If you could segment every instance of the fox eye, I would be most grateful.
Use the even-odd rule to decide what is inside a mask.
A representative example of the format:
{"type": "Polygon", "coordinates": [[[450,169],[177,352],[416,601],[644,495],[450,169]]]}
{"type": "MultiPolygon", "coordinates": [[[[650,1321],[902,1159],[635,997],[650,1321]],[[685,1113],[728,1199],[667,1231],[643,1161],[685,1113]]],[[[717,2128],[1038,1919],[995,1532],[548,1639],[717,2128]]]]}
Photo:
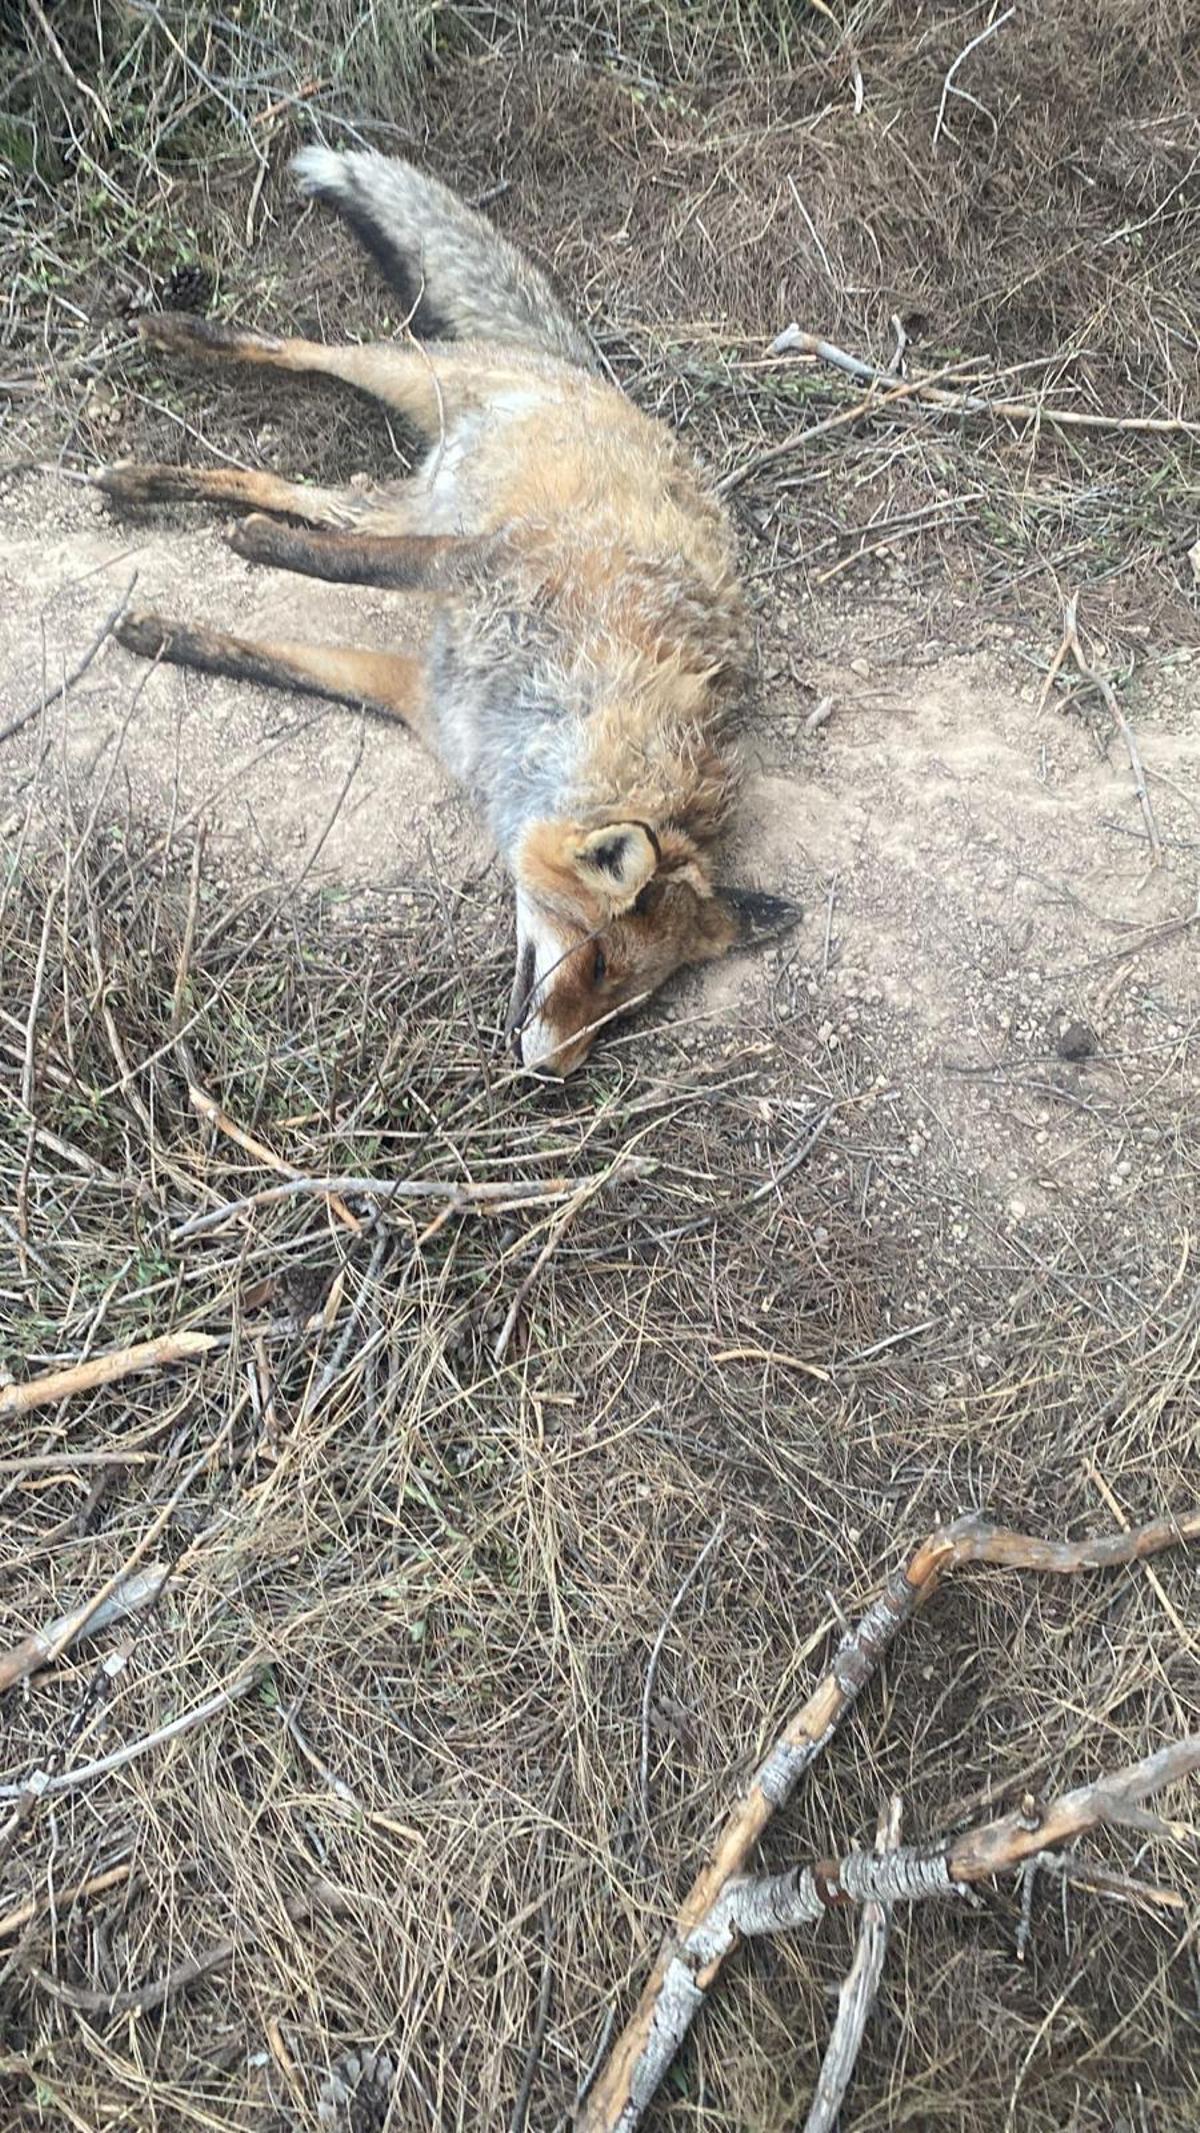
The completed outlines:
{"type": "Polygon", "coordinates": [[[607,962],[603,950],[598,948],[595,953],[593,965],[593,982],[598,985],[604,980],[607,970],[607,962]]]}

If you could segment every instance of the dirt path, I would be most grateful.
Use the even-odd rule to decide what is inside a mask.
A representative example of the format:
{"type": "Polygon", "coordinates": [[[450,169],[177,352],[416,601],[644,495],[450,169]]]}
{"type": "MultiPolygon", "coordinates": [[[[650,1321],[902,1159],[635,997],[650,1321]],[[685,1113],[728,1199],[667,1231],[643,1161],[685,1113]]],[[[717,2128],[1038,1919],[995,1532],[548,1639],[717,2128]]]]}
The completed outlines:
{"type": "MultiPolygon", "coordinates": [[[[1093,1211],[1130,1218],[1151,1199],[1164,1255],[1176,1193],[1190,1188],[1178,1121],[1197,1099],[1194,1029],[1200,1009],[1200,926],[1192,925],[1200,873],[1200,659],[1147,660],[1128,694],[1170,863],[1153,871],[1121,742],[1103,746],[1104,713],[1092,700],[1042,711],[1034,650],[1000,637],[984,650],[923,642],[914,602],[897,593],[873,610],[806,614],[801,682],[770,683],[750,744],[753,771],[730,866],[760,885],[799,892],[810,916],[790,950],[770,963],[735,962],[676,988],[665,1014],[728,1022],[741,1013],[805,1004],[828,1048],[859,1043],[910,1112],[913,1173],[955,1179],[953,1222],[966,1224],[965,1179],[1008,1225],[1093,1211]],[[827,721],[809,734],[804,716],[815,698],[832,700],[827,721]]],[[[52,805],[64,766],[85,803],[102,787],[152,818],[206,814],[214,865],[232,880],[252,868],[345,890],[441,880],[453,887],[489,866],[488,846],[460,796],[405,734],[318,705],[167,668],[149,674],[111,642],[68,698],[0,752],[0,819],[10,842],[31,810],[52,805]]],[[[263,633],[392,642],[404,601],[250,570],[199,515],[162,513],[120,524],[91,493],[37,476],[19,489],[0,548],[0,701],[17,709],[77,656],[136,571],[138,602],[263,633]]],[[[867,1212],[884,1226],[912,1221],[911,1195],[880,1187],[867,1212]]],[[[783,623],[767,630],[767,676],[790,656],[783,623]]]]}

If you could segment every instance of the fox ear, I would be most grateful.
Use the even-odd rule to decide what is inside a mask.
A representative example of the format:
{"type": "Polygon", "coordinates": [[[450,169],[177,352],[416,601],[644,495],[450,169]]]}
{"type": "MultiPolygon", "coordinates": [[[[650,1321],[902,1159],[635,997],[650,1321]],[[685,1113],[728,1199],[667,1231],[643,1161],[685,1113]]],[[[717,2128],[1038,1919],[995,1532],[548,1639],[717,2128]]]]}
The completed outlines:
{"type": "Polygon", "coordinates": [[[532,825],[525,833],[517,858],[517,874],[541,900],[581,915],[590,923],[604,923],[629,909],[655,874],[662,855],[658,839],[648,825],[635,821],[619,821],[588,830],[576,823],[545,821],[532,825]]]}
{"type": "Polygon", "coordinates": [[[723,887],[713,895],[708,906],[702,906],[705,955],[713,957],[736,951],[756,949],[792,930],[803,919],[803,907],[794,901],[757,891],[723,887]]]}
{"type": "Polygon", "coordinates": [[[612,823],[589,832],[576,844],[573,855],[575,867],[587,882],[610,898],[614,911],[623,910],[631,904],[656,872],[662,855],[658,839],[648,826],[639,822],[612,823]]]}

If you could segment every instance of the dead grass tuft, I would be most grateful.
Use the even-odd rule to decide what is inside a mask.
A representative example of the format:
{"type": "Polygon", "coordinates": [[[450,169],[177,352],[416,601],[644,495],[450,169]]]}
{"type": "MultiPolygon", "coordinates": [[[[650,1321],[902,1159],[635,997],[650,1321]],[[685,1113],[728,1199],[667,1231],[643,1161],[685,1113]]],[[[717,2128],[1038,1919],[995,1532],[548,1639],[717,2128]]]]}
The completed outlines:
{"type": "MultiPolygon", "coordinates": [[[[894,1109],[815,1046],[801,1013],[693,1065],[675,1040],[611,1056],[591,1084],[533,1103],[485,1053],[456,976],[428,985],[443,961],[437,901],[399,926],[385,908],[230,898],[187,859],[117,823],[26,857],[4,893],[4,1354],[18,1378],[171,1327],[219,1335],[210,1360],[99,1391],[9,1426],[3,1488],[13,1640],[99,1589],[209,1446],[159,1545],[179,1569],[156,1607],[80,1648],[10,1697],[3,1784],[78,1769],[217,1699],[195,1728],[51,1799],[7,1793],[0,1927],[11,2110],[27,2114],[37,2094],[72,2123],[150,2104],[157,2127],[309,2123],[321,2074],[347,2047],[385,2045],[401,2066],[400,2124],[506,2124],[549,1965],[550,2013],[534,2079],[532,2124],[554,2124],[731,1788],[903,1539],[969,1501],[1053,1534],[1149,1513],[1193,1494],[1196,1331],[1183,1292],[1114,1329],[1048,1268],[987,1270],[910,1337],[900,1248],[864,1250],[854,1213],[861,1152],[900,1130],[894,1109]],[[543,1269],[500,1366],[495,1339],[555,1210],[444,1222],[354,1199],[357,1233],[324,1201],[276,1201],[216,1232],[173,1245],[180,1222],[274,1182],[263,1160],[201,1121],[188,1076],[278,1159],[303,1171],[488,1179],[615,1174],[543,1269]],[[726,1528],[666,1633],[649,1700],[648,1795],[639,1780],[645,1671],[670,1604],[720,1515],[726,1528]],[[49,1893],[108,1874],[108,1890],[74,1907],[49,1893]],[[167,1980],[162,2005],[131,2021],[131,1997],[167,1980]],[[822,1118],[809,1158],[770,1188],[822,1118]]],[[[890,1789],[906,1792],[914,1833],[966,1819],[997,1797],[1054,1786],[1181,1730],[1197,1689],[1193,1566],[1174,1561],[1059,1592],[996,1573],[930,1608],[768,1851],[816,1853],[861,1834],[890,1789]]],[[[1180,1921],[1072,1892],[1067,1923],[1040,1911],[1031,1967],[1013,1966],[1014,1902],[904,1925],[855,2096],[859,2125],[999,2128],[1014,2092],[1029,2128],[1062,2126],[1065,2093],[1087,2092],[1084,2126],[1109,2124],[1136,2080],[1181,2125],[1200,2102],[1180,2009],[1190,1983],[1180,1921]],[[1075,2010],[1041,2050],[1051,2007],[1075,2010]]],[[[811,2085],[846,1944],[836,1923],[809,1948],[755,1948],[728,1983],[687,2064],[671,2122],[784,2126],[811,2085]]],[[[486,911],[455,917],[490,994],[502,990],[486,911]]],[[[1138,1842],[1114,1834],[1103,1849],[1128,1866],[1138,1842]]]]}

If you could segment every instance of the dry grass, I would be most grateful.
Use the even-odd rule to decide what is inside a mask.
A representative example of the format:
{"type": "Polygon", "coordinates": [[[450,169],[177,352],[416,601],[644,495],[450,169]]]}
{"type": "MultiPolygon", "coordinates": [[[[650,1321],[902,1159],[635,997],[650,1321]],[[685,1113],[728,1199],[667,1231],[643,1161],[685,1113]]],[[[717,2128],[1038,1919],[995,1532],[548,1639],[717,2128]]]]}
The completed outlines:
{"type": "MultiPolygon", "coordinates": [[[[734,1782],[828,1650],[839,1606],[860,1602],[903,1540],[969,1501],[1052,1534],[1150,1513],[1194,1494],[1196,1324],[1185,1288],[1149,1312],[1078,1294],[1077,1250],[1024,1278],[1013,1264],[935,1301],[926,1330],[890,1345],[909,1280],[895,1247],[867,1254],[854,1218],[862,1171],[903,1129],[844,1061],[834,1081],[801,1016],[690,1065],[686,1031],[611,1054],[591,1082],[534,1104],[481,1044],[456,979],[429,998],[444,919],[434,906],[398,931],[385,912],[289,901],[243,906],[123,828],[32,857],[4,900],[4,1352],[18,1376],[169,1327],[220,1333],[216,1357],[31,1416],[10,1432],[3,1484],[10,1625],[19,1633],[82,1601],[118,1568],[206,1445],[220,1447],[179,1505],[162,1545],[184,1565],[155,1610],[99,1643],[125,1663],[110,1677],[85,1648],[9,1699],[5,1781],[76,1766],[145,1736],[258,1669],[253,1688],[179,1740],[29,1811],[6,1837],[0,1918],[32,1901],[34,1921],[2,1942],[10,2111],[73,2123],[258,2128],[310,2110],[319,2072],[349,2044],[387,2045],[405,2068],[396,2124],[505,2125],[548,1963],[551,2001],[530,2123],[553,2124],[734,1782]],[[173,1245],[179,1221],[272,1182],[264,1166],[197,1120],[185,1074],[218,1091],[228,1115],[298,1169],[464,1178],[593,1177],[634,1152],[654,1169],[601,1191],[532,1287],[503,1364],[495,1338],[555,1210],[459,1219],[422,1238],[429,1210],[346,1229],[321,1201],[273,1204],[217,1233],[173,1245]],[[642,1682],[663,1615],[720,1513],[727,1528],[667,1634],[651,1701],[649,1821],[640,1794],[642,1682]],[[120,1999],[233,1936],[231,1959],[139,2021],[120,1999]],[[54,1912],[49,1893],[120,1865],[129,1875],[85,1911],[54,1912]],[[825,1113],[825,1133],[784,1185],[751,1199],[825,1113]],[[19,1099],[32,1010],[36,1136],[19,1099]],[[74,1990],[113,1996],[110,2012],[72,2008],[74,1990]]],[[[917,1625],[770,1850],[818,1853],[870,1830],[880,1798],[901,1788],[913,1831],[940,1829],[1027,1785],[1047,1790],[1183,1729],[1199,1688],[1194,1565],[1165,1558],[1155,1569],[1063,1592],[995,1574],[946,1594],[917,1625]]],[[[856,2125],[998,2128],[1019,2086],[1022,2126],[1059,2128],[1071,2093],[1080,2127],[1110,2126],[1138,2082],[1178,2126],[1200,2114],[1187,1935],[1179,1919],[1078,1895],[1040,1914],[1029,1966],[1013,1964],[1014,1900],[903,1925],[855,2096],[856,2125]]],[[[721,1994],[663,2123],[785,2126],[810,2088],[846,1939],[835,1923],[811,1946],[756,1949],[721,1994]]],[[[489,997],[501,991],[482,912],[454,919],[489,997]]],[[[1101,1853],[1177,1879],[1169,1853],[1117,1834],[1101,1853]]]]}
{"type": "MultiPolygon", "coordinates": [[[[0,1480],[10,1641],[92,1594],[124,1561],[203,1450],[233,1427],[170,1521],[178,1576],[156,1608],[7,1698],[3,1783],[75,1766],[142,1739],[223,1689],[240,1693],[195,1729],[89,1784],[33,1803],[0,1839],[0,2097],[5,2125],[244,2129],[311,2123],[320,2073],[348,2046],[386,2044],[404,2067],[393,2125],[506,2127],[550,1978],[529,2124],[554,2126],[744,1770],[825,1658],[838,1623],[917,1534],[964,1504],[1053,1535],[1161,1513],[1195,1498],[1198,1330],[1192,1265],[1155,1291],[1148,1245],[1196,1169],[1194,1121],[1180,1119],[1163,1200],[1137,1233],[1001,1234],[969,1265],[950,1246],[948,1204],[915,1203],[909,1245],[872,1240],[861,1218],[870,1166],[906,1160],[903,1102],[883,1102],[869,1065],[821,1049],[783,965],[771,1025],[722,1043],[678,1024],[607,1047],[584,1083],[537,1100],[506,1074],[487,1017],[504,987],[494,908],[482,889],[398,910],[212,881],[183,834],[149,836],[115,813],[73,824],[68,810],[0,883],[1,1354],[15,1377],[167,1328],[219,1332],[217,1357],[32,1416],[10,1430],[0,1480]],[[427,1225],[356,1201],[358,1234],[316,1201],[274,1204],[217,1234],[171,1243],[180,1222],[269,1182],[269,1173],[188,1104],[189,1071],[237,1123],[302,1172],[486,1178],[593,1177],[633,1154],[655,1166],[601,1188],[531,1287],[502,1363],[495,1342],[559,1208],[427,1225]],[[650,1703],[648,1819],[640,1791],[645,1670],[668,1608],[722,1513],[726,1529],[667,1632],[650,1703]],[[225,1961],[139,2019],[119,1997],[233,1938],[225,1961]],[[54,1893],[111,1868],[126,1876],[74,1911],[54,1893]],[[812,1154],[775,1190],[769,1181],[824,1116],[812,1154]]],[[[978,360],[983,377],[1121,415],[1195,408],[1200,305],[1195,189],[1198,46],[1181,1],[1044,9],[979,48],[934,150],[941,82],[982,14],[865,4],[832,25],[787,6],[368,7],[228,10],[133,0],[52,10],[69,73],[30,18],[6,23],[3,375],[15,382],[12,454],[81,470],[122,450],[196,454],[197,439],[296,466],[316,402],[263,403],[247,432],[245,383],[165,381],[129,350],[124,312],[182,261],[215,269],[219,304],[243,316],[378,325],[379,298],[326,227],[296,239],[278,168],[312,124],[420,149],[540,247],[601,323],[613,368],[724,466],[846,403],[837,380],[795,364],[753,367],[789,317],[886,359],[891,310],[924,320],[916,357],[978,360]]],[[[1136,1755],[1187,1726],[1200,1690],[1195,1564],[1175,1560],[1064,1590],[991,1574],[946,1593],[915,1626],[771,1844],[771,1863],[859,1840],[899,1788],[911,1837],[1136,1755]]],[[[1200,2125],[1195,1922],[1074,1892],[1040,1900],[1028,1962],[1015,1964],[1016,1897],[901,1921],[852,2100],[854,2127],[1037,2133],[1200,2125]]],[[[1194,531],[1188,460],[1172,447],[969,433],[912,408],[820,444],[741,493],[752,567],[774,595],[914,511],[913,568],[944,562],[974,600],[1057,602],[1061,571],[1167,635],[1190,620],[1180,558],[1194,531]]],[[[656,2122],[783,2133],[810,2093],[849,1936],[835,1921],[809,1944],[756,1947],[731,1972],[656,2122]]],[[[393,453],[384,424],[321,399],[323,450],[340,469],[393,453]]],[[[1124,1832],[1094,1849],[1148,1877],[1188,1878],[1158,1840],[1124,1832]]]]}
{"type": "MultiPolygon", "coordinates": [[[[617,373],[725,465],[846,403],[845,385],[794,361],[763,366],[764,345],[791,317],[876,360],[891,356],[893,312],[905,320],[916,364],[966,363],[985,386],[1113,416],[1187,414],[1200,391],[1199,47],[1183,0],[1081,0],[1001,26],[959,68],[938,130],[946,72],[988,18],[978,9],[864,1],[837,28],[821,10],[723,0],[681,10],[659,0],[532,9],[420,4],[346,12],[337,0],[306,0],[214,18],[182,0],[127,0],[122,8],[56,10],[63,58],[98,94],[102,112],[78,90],[33,24],[8,50],[8,107],[0,142],[15,179],[0,221],[0,261],[11,294],[0,346],[17,385],[17,449],[83,468],[121,448],[172,456],[190,448],[174,386],[129,352],[126,313],[153,299],[179,264],[200,261],[216,275],[221,306],[242,315],[377,332],[387,305],[326,224],[298,233],[281,166],[296,137],[362,138],[423,153],[551,261],[599,328],[617,373]],[[48,424],[43,387],[48,373],[63,397],[48,424]]],[[[1152,613],[1160,635],[1189,627],[1192,453],[1168,442],[979,430],[911,407],[806,448],[748,496],[749,522],[796,575],[839,566],[902,518],[898,551],[921,562],[944,555],[978,602],[1057,605],[1060,572],[1100,589],[1118,619],[1152,613]]],[[[224,449],[311,460],[314,427],[330,465],[394,450],[384,424],[332,413],[329,398],[271,410],[270,437],[248,433],[237,387],[215,385],[187,417],[224,449]]],[[[883,566],[850,565],[855,587],[883,566]]]]}

